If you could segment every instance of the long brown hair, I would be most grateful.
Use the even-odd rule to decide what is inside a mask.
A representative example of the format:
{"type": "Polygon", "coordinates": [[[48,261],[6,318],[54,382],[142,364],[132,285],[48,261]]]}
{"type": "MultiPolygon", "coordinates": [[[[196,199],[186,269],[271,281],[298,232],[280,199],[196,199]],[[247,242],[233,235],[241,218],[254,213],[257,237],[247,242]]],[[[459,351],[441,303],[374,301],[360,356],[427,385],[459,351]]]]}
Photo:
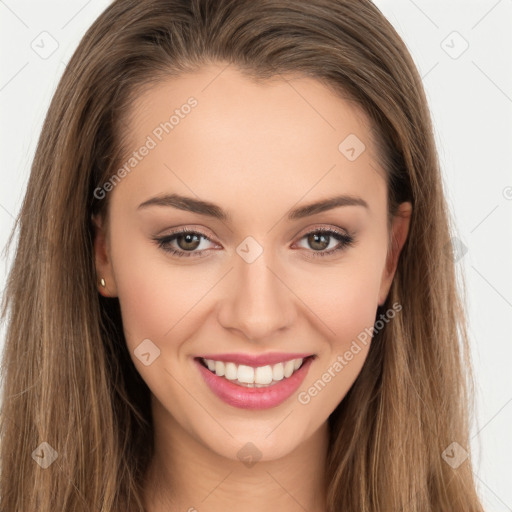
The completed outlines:
{"type": "Polygon", "coordinates": [[[450,219],[445,201],[429,111],[420,76],[401,38],[370,0],[116,0],[103,12],[86,33],[67,66],[50,105],[37,147],[23,204],[8,244],[18,228],[19,238],[4,297],[2,319],[9,313],[3,357],[0,500],[1,511],[143,511],[142,482],[151,455],[152,427],[148,389],[132,363],[125,344],[118,299],[102,297],[97,291],[91,213],[107,214],[109,199],[98,200],[93,191],[109,180],[124,160],[125,115],[132,97],[158,81],[213,61],[231,64],[257,80],[288,72],[313,77],[359,104],[374,122],[380,159],[386,171],[390,217],[400,201],[412,201],[413,211],[408,239],[403,250],[384,310],[399,302],[401,313],[375,334],[368,357],[354,385],[329,418],[331,436],[328,464],[328,511],[482,512],[473,480],[470,457],[457,467],[446,462],[445,449],[469,452],[468,422],[472,411],[472,379],[462,295],[450,249],[450,219]],[[46,470],[35,462],[39,453],[58,457],[46,470]]]}

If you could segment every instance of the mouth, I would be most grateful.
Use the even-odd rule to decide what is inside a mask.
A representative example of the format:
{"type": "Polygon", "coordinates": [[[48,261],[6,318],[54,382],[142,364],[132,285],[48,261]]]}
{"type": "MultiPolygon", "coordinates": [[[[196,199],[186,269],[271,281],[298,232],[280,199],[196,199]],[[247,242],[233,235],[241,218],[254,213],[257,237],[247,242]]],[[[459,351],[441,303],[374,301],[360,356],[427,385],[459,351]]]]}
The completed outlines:
{"type": "MultiPolygon", "coordinates": [[[[262,366],[250,366],[242,364],[236,364],[232,361],[223,361],[202,357],[195,357],[194,362],[206,385],[214,395],[230,406],[240,409],[247,409],[258,410],[276,407],[288,400],[299,388],[308,374],[308,370],[316,356],[304,354],[304,357],[289,359],[290,356],[295,356],[299,354],[288,354],[280,355],[274,354],[265,357],[267,362],[274,360],[274,364],[262,366]],[[277,357],[282,360],[275,363],[277,357]]],[[[232,355],[228,358],[248,361],[248,356],[232,355]]],[[[223,355],[224,359],[229,355],[223,355]]]]}
{"type": "Polygon", "coordinates": [[[298,357],[281,361],[274,364],[267,364],[258,366],[245,364],[237,364],[236,362],[202,357],[193,358],[211,373],[238,386],[249,388],[268,388],[287,380],[293,376],[305,365],[309,366],[309,362],[318,356],[310,355],[303,357],[298,357]]]}

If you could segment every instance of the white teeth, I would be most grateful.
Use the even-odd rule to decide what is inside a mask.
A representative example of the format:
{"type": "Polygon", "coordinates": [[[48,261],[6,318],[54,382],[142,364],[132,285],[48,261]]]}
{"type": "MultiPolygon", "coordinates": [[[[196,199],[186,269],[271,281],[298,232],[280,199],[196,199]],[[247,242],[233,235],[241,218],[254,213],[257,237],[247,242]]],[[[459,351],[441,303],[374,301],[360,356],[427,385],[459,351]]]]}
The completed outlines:
{"type": "MultiPolygon", "coordinates": [[[[219,376],[224,376],[225,372],[225,366],[223,362],[221,361],[215,361],[214,368],[215,373],[219,376]]],[[[210,360],[208,361],[212,361],[214,360],[210,360]]]]}
{"type": "Polygon", "coordinates": [[[284,367],[283,363],[279,363],[275,365],[274,365],[272,369],[273,375],[273,380],[278,381],[282,380],[284,377],[284,367]]]}
{"type": "Polygon", "coordinates": [[[231,362],[227,362],[226,364],[225,362],[225,373],[224,377],[229,380],[233,380],[237,379],[237,367],[235,364],[231,362]]]}
{"type": "Polygon", "coordinates": [[[288,378],[289,377],[291,376],[294,370],[294,362],[292,359],[291,361],[287,361],[284,366],[284,377],[288,378]]]}
{"type": "Polygon", "coordinates": [[[263,385],[272,383],[273,377],[273,373],[271,365],[267,365],[262,367],[257,367],[254,372],[254,383],[263,385]]]}
{"type": "Polygon", "coordinates": [[[303,362],[303,358],[299,358],[280,363],[258,367],[253,367],[246,365],[237,365],[231,362],[216,361],[211,359],[203,359],[209,370],[213,372],[218,376],[228,379],[246,387],[263,387],[275,384],[283,379],[291,376],[294,372],[300,368],[303,362]]]}
{"type": "Polygon", "coordinates": [[[250,384],[255,382],[255,378],[254,374],[255,374],[254,368],[249,366],[243,365],[239,365],[238,368],[238,372],[237,377],[240,382],[244,383],[248,383],[250,384]]]}

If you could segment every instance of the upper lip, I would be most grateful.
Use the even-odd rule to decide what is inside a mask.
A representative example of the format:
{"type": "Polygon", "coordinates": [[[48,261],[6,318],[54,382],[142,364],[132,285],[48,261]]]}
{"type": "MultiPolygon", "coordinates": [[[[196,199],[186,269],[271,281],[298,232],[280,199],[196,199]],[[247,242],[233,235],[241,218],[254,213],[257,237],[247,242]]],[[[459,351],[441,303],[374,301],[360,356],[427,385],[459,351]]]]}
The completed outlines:
{"type": "Polygon", "coordinates": [[[209,354],[198,356],[198,357],[206,359],[212,359],[217,361],[230,362],[256,367],[275,364],[295,359],[303,359],[309,356],[314,356],[310,353],[282,353],[269,353],[256,355],[237,353],[209,354]]]}

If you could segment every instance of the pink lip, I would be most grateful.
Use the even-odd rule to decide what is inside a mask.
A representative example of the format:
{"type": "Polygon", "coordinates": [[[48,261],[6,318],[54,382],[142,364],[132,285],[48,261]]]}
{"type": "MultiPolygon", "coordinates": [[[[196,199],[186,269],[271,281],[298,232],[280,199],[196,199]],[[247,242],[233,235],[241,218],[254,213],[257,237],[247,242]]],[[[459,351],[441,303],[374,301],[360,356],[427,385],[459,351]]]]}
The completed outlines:
{"type": "Polygon", "coordinates": [[[268,387],[255,388],[250,388],[238,385],[224,378],[218,376],[203,365],[197,357],[194,361],[206,383],[215,395],[231,406],[246,409],[266,409],[278,406],[293,394],[297,390],[304,380],[311,364],[314,358],[309,356],[303,363],[301,367],[288,378],[285,378],[280,382],[268,387]]]}
{"type": "Polygon", "coordinates": [[[225,362],[232,362],[238,365],[241,364],[254,367],[277,364],[278,363],[300,358],[304,359],[313,354],[307,353],[272,353],[256,355],[236,353],[225,353],[223,354],[212,354],[197,356],[206,359],[212,359],[225,362]]]}

